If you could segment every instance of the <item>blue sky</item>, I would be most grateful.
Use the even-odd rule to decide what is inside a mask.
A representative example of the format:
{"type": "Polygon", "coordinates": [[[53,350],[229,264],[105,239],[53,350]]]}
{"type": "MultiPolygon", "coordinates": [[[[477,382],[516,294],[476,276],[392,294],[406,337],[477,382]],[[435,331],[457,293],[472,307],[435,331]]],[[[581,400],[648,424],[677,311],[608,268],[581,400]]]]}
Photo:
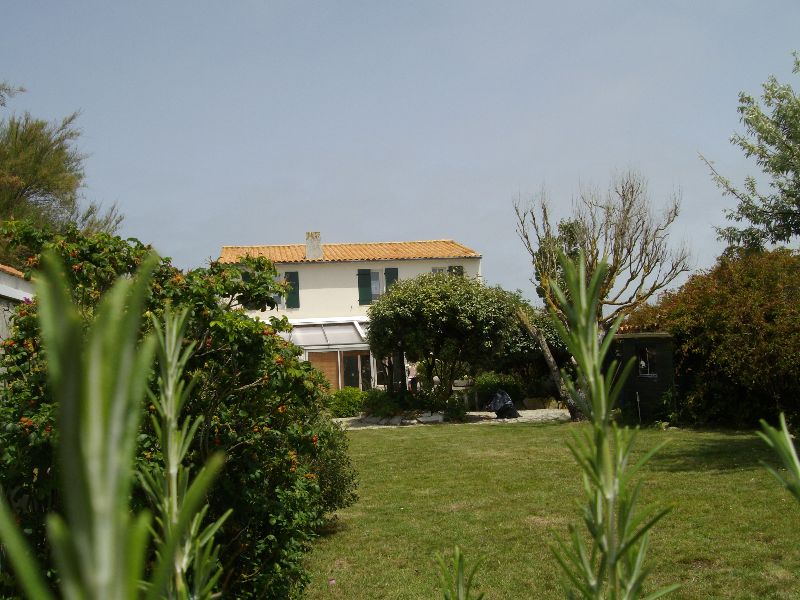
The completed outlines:
{"type": "Polygon", "coordinates": [[[224,245],[303,242],[306,230],[321,231],[323,242],[378,241],[454,238],[482,253],[486,279],[531,295],[529,259],[514,232],[513,199],[530,199],[546,186],[557,214],[566,215],[581,185],[607,186],[612,174],[632,168],[647,177],[655,206],[681,192],[683,210],[672,235],[690,245],[696,268],[709,267],[721,249],[712,226],[724,224],[723,209],[732,205],[712,183],[698,153],[704,154],[736,182],[758,171],[727,140],[740,128],[736,106],[741,89],[757,94],[769,73],[794,83],[791,52],[799,48],[800,3],[743,1],[493,2],[208,2],[0,1],[6,25],[0,40],[0,78],[27,88],[6,109],[54,119],[80,109],[81,149],[87,153],[85,197],[102,202],[117,202],[126,217],[122,234],[150,242],[184,268],[201,265],[224,245]]]}

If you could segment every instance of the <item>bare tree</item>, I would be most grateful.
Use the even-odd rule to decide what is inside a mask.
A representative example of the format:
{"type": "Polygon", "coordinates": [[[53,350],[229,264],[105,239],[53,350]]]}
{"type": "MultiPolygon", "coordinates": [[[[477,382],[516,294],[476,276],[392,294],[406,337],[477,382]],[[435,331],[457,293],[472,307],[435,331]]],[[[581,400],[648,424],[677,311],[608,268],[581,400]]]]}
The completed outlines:
{"type": "MultiPolygon", "coordinates": [[[[603,195],[595,188],[583,188],[574,203],[571,216],[555,224],[551,218],[546,191],[542,191],[538,198],[525,206],[515,201],[516,231],[531,257],[533,269],[531,281],[547,306],[567,323],[553,295],[553,283],[563,283],[558,254],[563,253],[575,260],[582,249],[585,255],[588,278],[592,276],[603,257],[607,260],[608,270],[603,282],[597,310],[597,320],[601,330],[605,332],[619,315],[629,313],[675,281],[681,274],[689,270],[689,252],[684,244],[672,249],[669,243],[669,229],[679,214],[680,198],[676,193],[660,215],[653,210],[645,179],[636,172],[630,171],[613,178],[608,191],[603,195]]],[[[551,365],[551,374],[559,390],[565,389],[558,369],[551,365]]],[[[575,418],[577,407],[562,392],[562,398],[575,418]]],[[[535,325],[525,324],[541,345],[547,341],[535,332],[535,325]]]]}

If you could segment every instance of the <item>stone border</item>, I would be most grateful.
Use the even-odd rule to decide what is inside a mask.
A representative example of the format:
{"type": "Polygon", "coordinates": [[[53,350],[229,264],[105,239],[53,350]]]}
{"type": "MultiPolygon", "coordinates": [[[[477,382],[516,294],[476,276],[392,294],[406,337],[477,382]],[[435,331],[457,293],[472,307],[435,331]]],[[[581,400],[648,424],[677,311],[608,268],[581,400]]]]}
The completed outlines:
{"type": "Polygon", "coordinates": [[[373,429],[391,427],[401,427],[440,424],[476,424],[551,423],[561,423],[570,421],[569,412],[563,409],[535,409],[518,411],[521,417],[512,419],[497,419],[494,412],[468,412],[464,423],[445,423],[443,413],[425,413],[409,416],[403,415],[386,418],[374,417],[358,417],[338,418],[332,419],[344,429],[373,429]]]}

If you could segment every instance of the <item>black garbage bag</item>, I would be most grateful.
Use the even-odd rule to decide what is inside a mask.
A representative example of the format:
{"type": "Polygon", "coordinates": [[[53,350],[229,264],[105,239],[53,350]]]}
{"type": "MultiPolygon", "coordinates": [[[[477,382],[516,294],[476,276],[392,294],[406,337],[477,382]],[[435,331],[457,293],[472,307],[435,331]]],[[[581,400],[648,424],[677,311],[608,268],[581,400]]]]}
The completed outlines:
{"type": "Polygon", "coordinates": [[[502,389],[498,389],[487,406],[487,409],[496,413],[497,418],[501,419],[516,418],[521,417],[514,406],[513,402],[508,394],[502,389]]]}

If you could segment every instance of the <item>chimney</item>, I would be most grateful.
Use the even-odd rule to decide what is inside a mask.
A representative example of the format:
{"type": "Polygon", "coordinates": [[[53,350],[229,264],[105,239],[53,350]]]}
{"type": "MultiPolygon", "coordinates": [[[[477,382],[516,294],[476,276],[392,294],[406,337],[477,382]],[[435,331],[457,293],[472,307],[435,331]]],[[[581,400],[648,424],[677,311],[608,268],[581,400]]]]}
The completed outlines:
{"type": "Polygon", "coordinates": [[[306,232],[306,260],[317,260],[323,258],[323,253],[320,232],[306,232]]]}

